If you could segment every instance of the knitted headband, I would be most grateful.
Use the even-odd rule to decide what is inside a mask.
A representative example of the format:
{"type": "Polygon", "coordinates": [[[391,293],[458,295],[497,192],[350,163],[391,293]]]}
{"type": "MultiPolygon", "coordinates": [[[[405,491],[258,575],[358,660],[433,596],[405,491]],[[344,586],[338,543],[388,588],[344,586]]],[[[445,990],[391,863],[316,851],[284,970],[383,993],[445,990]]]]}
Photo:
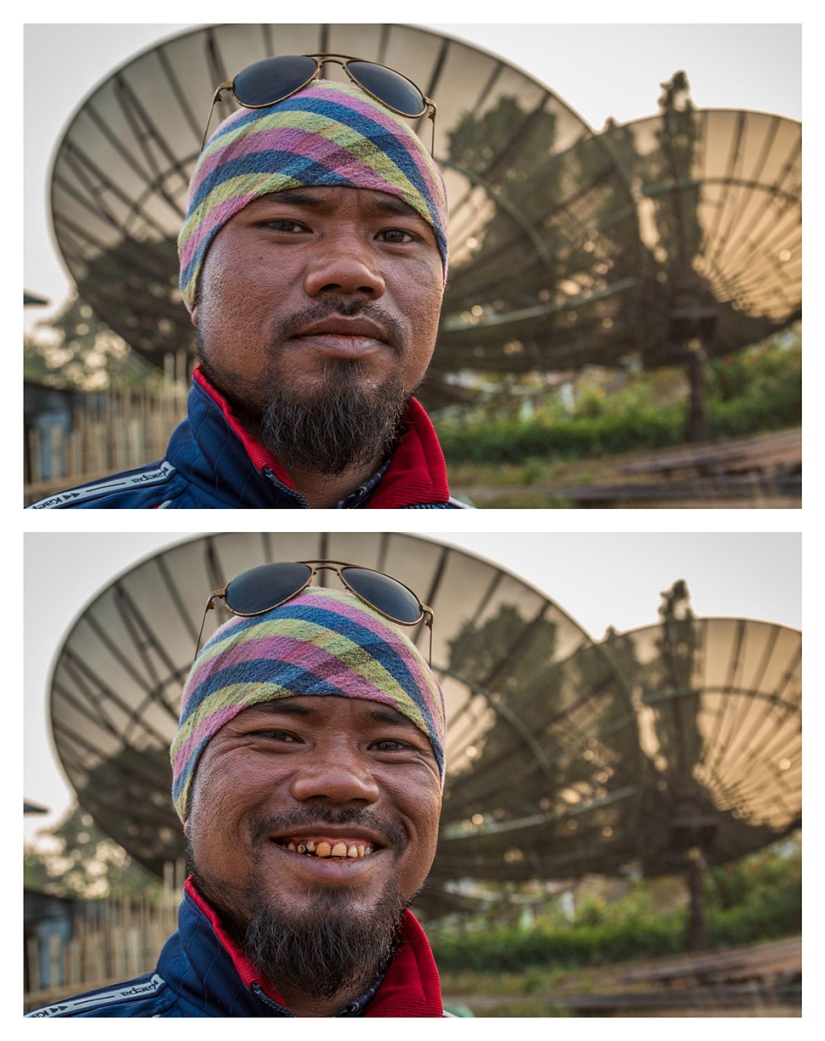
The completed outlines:
{"type": "Polygon", "coordinates": [[[208,248],[221,227],[237,212],[258,197],[281,190],[305,186],[346,186],[384,191],[403,200],[434,228],[446,280],[447,264],[447,199],[441,172],[415,133],[388,109],[356,87],[328,81],[316,81],[288,99],[263,109],[241,109],[222,122],[199,156],[190,185],[188,212],[179,236],[180,288],[184,302],[191,312],[196,298],[198,279],[208,248]]]}
{"type": "Polygon", "coordinates": [[[413,722],[431,740],[443,786],[445,718],[443,695],[433,673],[413,643],[380,615],[348,592],[311,587],[285,604],[252,618],[235,617],[220,627],[195,659],[183,691],[180,724],[171,747],[173,777],[172,798],[181,821],[186,819],[193,778],[200,755],[217,730],[245,709],[261,702],[301,695],[334,695],[364,699],[388,705],[413,722]]]}

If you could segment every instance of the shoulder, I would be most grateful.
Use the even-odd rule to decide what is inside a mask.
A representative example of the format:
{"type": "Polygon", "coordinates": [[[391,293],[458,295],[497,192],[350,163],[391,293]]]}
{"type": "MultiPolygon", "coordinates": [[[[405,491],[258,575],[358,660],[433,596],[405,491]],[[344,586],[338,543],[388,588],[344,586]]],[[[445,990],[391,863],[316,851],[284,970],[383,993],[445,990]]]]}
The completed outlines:
{"type": "Polygon", "coordinates": [[[154,973],[106,988],[102,988],[59,1001],[27,1013],[26,1018],[85,1017],[155,1017],[175,1014],[173,1007],[176,997],[159,975],[154,973]]]}
{"type": "Polygon", "coordinates": [[[52,495],[29,505],[26,509],[107,508],[166,508],[173,502],[173,497],[181,492],[177,469],[169,462],[164,461],[117,474],[52,495]]]}

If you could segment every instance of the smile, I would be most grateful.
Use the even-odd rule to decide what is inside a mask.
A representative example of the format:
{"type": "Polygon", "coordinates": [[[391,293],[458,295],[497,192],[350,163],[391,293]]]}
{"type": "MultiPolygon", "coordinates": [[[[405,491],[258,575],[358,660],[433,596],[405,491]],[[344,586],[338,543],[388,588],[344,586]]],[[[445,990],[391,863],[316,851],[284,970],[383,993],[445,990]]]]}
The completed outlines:
{"type": "Polygon", "coordinates": [[[325,859],[355,860],[370,856],[375,850],[374,844],[358,838],[339,838],[335,839],[299,837],[289,837],[276,840],[276,844],[292,852],[307,856],[325,859]]]}

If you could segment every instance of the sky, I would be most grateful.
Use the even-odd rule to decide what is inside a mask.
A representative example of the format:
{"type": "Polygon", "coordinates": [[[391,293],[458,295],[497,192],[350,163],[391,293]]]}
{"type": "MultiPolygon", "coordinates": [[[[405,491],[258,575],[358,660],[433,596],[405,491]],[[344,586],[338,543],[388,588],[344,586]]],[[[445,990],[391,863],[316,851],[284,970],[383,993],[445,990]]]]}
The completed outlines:
{"type": "MultiPolygon", "coordinates": [[[[681,69],[687,72],[696,107],[753,109],[797,119],[802,119],[801,64],[802,26],[793,23],[795,4],[770,7],[772,19],[781,12],[790,24],[741,24],[737,6],[726,2],[692,4],[690,14],[706,22],[650,24],[646,18],[668,18],[660,4],[624,3],[619,14],[625,24],[528,24],[517,19],[524,5],[508,3],[507,12],[515,24],[410,22],[463,40],[501,56],[543,82],[597,131],[609,116],[622,123],[657,113],[659,85],[681,69]]],[[[195,27],[192,23],[136,24],[64,24],[65,8],[60,7],[59,24],[44,22],[24,26],[25,232],[24,288],[53,302],[49,308],[27,308],[24,315],[26,329],[57,311],[70,293],[70,284],[52,239],[47,203],[49,172],[54,153],[71,117],[87,95],[119,66],[156,42],[195,27]]],[[[345,20],[340,4],[313,3],[316,20],[345,20]]],[[[587,5],[588,16],[617,18],[616,9],[595,2],[587,5]]],[[[424,16],[432,10],[444,17],[457,10],[455,3],[417,6],[424,16]]],[[[385,14],[369,17],[374,5],[360,2],[357,21],[380,21],[385,14]]],[[[764,5],[748,4],[749,17],[757,20],[764,5]]],[[[168,5],[143,4],[140,11],[169,10],[168,5]]],[[[209,3],[198,6],[200,16],[209,15],[209,3]]],[[[225,18],[225,10],[218,9],[217,19],[225,18]]],[[[245,4],[251,21],[256,14],[245,4]]]]}
{"type": "MultiPolygon", "coordinates": [[[[424,537],[454,546],[498,564],[543,591],[597,640],[609,625],[624,631],[655,623],[661,594],[680,578],[687,580],[696,616],[746,617],[801,628],[801,535],[793,532],[611,532],[588,531],[551,533],[537,530],[541,521],[535,517],[533,530],[502,532],[429,533],[424,537]]],[[[117,533],[103,532],[41,532],[25,534],[24,797],[51,809],[50,817],[30,817],[25,820],[26,838],[55,820],[68,806],[72,796],[52,751],[47,705],[49,673],[55,656],[78,614],[114,577],[165,547],[200,533],[117,533]]]]}

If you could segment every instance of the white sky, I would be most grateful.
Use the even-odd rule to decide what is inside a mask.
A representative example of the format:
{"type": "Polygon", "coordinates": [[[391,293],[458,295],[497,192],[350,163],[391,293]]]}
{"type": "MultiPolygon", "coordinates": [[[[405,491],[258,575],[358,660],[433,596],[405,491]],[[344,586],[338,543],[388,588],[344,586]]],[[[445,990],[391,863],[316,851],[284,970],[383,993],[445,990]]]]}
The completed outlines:
{"type": "MultiPolygon", "coordinates": [[[[609,624],[622,631],[656,622],[661,593],[681,577],[687,581],[696,615],[757,618],[801,629],[801,536],[797,533],[594,532],[560,533],[538,532],[538,517],[533,526],[516,533],[434,533],[425,537],[457,546],[496,563],[541,589],[595,638],[600,638],[609,624]]],[[[61,814],[71,797],[53,753],[48,720],[47,685],[53,659],[77,614],[115,576],[143,558],[194,533],[39,533],[25,535],[25,669],[24,692],[25,715],[24,796],[61,814]]],[[[54,818],[27,818],[27,837],[54,818]]]]}
{"type": "MultiPolygon", "coordinates": [[[[692,4],[690,13],[706,24],[645,24],[648,18],[668,18],[661,5],[631,2],[610,7],[596,2],[586,5],[588,16],[625,19],[626,24],[483,24],[412,22],[459,38],[501,56],[542,81],[598,131],[609,116],[621,122],[656,114],[659,85],[679,70],[686,70],[697,107],[754,109],[802,119],[800,24],[739,24],[741,6],[725,2],[692,4]]],[[[25,228],[24,288],[52,301],[53,307],[26,309],[26,328],[57,310],[71,291],[62,263],[53,244],[47,206],[49,172],[54,153],[71,116],[92,89],[126,61],[158,41],[194,27],[191,23],[159,24],[52,24],[46,22],[24,26],[25,228]]],[[[361,1],[354,20],[378,21],[401,14],[398,9],[361,1]]],[[[325,0],[308,8],[318,20],[348,20],[341,4],[331,5],[325,0]]],[[[747,14],[757,21],[762,7],[793,22],[795,5],[770,6],[750,3],[747,14]]],[[[456,15],[457,4],[416,5],[423,17],[456,15]]],[[[507,15],[520,23],[531,19],[518,16],[527,4],[507,3],[507,15]]],[[[140,11],[148,16],[157,8],[165,13],[169,5],[143,4],[140,11]]],[[[226,8],[219,6],[211,21],[226,20],[226,8]]],[[[250,21],[255,19],[255,3],[243,5],[250,21]]],[[[268,6],[262,18],[277,22],[278,15],[268,6]]],[[[196,9],[209,25],[207,2],[196,9]]],[[[56,21],[63,23],[67,12],[62,4],[56,21]]]]}

